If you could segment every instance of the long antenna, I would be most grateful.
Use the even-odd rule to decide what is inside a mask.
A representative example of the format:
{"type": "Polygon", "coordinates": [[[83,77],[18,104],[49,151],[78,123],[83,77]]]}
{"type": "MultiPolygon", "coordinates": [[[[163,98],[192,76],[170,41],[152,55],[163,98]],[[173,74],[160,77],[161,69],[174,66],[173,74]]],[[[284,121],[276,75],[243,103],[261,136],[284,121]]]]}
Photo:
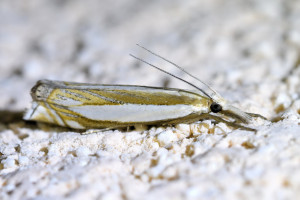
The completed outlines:
{"type": "Polygon", "coordinates": [[[129,54],[129,55],[138,60],[145,63],[146,64],[147,64],[152,67],[157,69],[158,70],[167,74],[173,77],[186,83],[202,92],[204,94],[211,99],[213,98],[205,92],[205,91],[193,84],[175,75],[160,68],[146,61],[131,54],[129,54]]]}
{"type": "Polygon", "coordinates": [[[218,93],[212,88],[207,84],[195,76],[191,74],[181,67],[175,63],[159,55],[144,47],[138,44],[136,44],[136,45],[152,54],[153,55],[160,58],[165,61],[171,64],[177,68],[191,77],[195,79],[203,84],[212,91],[216,95],[218,95],[218,93]]]}

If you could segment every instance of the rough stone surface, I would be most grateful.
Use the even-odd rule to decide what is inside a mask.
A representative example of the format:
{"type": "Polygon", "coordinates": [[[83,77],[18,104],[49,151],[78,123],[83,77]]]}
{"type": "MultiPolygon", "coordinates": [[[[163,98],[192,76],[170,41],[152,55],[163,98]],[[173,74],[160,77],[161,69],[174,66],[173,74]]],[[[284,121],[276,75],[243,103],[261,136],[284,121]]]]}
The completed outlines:
{"type": "MultiPolygon", "coordinates": [[[[49,1],[30,0],[26,1],[0,1],[0,117],[0,199],[178,199],[298,199],[300,195],[300,9],[300,2],[291,0],[262,0],[158,1],[134,0],[121,1],[95,0],[49,1]],[[126,131],[118,130],[78,132],[58,127],[23,122],[20,117],[24,109],[30,107],[30,89],[38,79],[46,79],[98,83],[151,85],[184,88],[186,85],[142,64],[127,54],[132,53],[160,66],[165,64],[134,45],[140,43],[180,65],[212,86],[236,106],[245,111],[262,114],[268,118],[270,122],[258,119],[250,126],[257,128],[257,133],[231,128],[222,123],[216,124],[209,120],[189,125],[180,124],[174,127],[156,127],[126,131]]],[[[188,77],[167,65],[167,70],[182,77],[188,77]]]]}

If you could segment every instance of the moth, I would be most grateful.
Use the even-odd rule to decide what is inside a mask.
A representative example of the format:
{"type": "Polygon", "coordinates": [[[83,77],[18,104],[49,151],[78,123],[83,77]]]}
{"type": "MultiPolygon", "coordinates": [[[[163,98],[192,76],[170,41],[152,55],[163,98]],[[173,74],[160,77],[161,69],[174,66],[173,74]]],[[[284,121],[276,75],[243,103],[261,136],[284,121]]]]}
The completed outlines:
{"type": "Polygon", "coordinates": [[[208,85],[179,66],[159,55],[139,45],[139,46],[152,54],[168,62],[188,75],[208,87],[212,94],[209,94],[199,87],[144,60],[130,54],[133,57],[167,74],[184,82],[197,89],[197,91],[184,90],[184,89],[131,85],[112,85],[83,83],[43,80],[38,81],[35,86],[31,89],[32,103],[32,108],[25,113],[24,119],[48,123],[65,127],[81,129],[116,128],[140,125],[172,125],[182,123],[192,123],[204,119],[211,119],[219,122],[223,122],[232,127],[252,131],[256,130],[242,124],[248,124],[252,121],[253,117],[264,117],[258,114],[244,112],[229,103],[208,85]]]}

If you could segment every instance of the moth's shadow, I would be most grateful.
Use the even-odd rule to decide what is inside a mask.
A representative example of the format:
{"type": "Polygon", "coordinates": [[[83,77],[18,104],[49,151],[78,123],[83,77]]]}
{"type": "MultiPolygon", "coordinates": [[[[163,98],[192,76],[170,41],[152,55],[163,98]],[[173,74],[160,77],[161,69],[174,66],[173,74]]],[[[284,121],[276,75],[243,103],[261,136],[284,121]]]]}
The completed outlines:
{"type": "Polygon", "coordinates": [[[0,110],[0,123],[4,124],[8,124],[13,123],[21,122],[23,121],[22,117],[23,119],[23,113],[25,112],[21,111],[4,110],[0,110]]]}
{"type": "Polygon", "coordinates": [[[15,129],[18,128],[27,128],[32,130],[39,129],[46,131],[64,132],[68,131],[72,131],[72,129],[67,128],[63,127],[55,126],[48,124],[39,122],[39,123],[32,121],[26,121],[23,119],[24,111],[3,110],[0,110],[0,124],[2,125],[1,130],[6,129],[10,129],[14,131],[15,132],[19,132],[15,129]]]}

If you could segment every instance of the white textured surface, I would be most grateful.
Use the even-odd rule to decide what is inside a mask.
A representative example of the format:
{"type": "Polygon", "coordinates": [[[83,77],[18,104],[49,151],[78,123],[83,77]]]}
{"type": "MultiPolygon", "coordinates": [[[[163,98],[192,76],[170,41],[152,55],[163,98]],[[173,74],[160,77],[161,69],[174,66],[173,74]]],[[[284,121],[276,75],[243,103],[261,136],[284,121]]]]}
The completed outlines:
{"type": "MultiPolygon", "coordinates": [[[[30,106],[30,88],[37,80],[46,78],[58,80],[113,84],[134,84],[158,86],[185,87],[183,83],[175,81],[129,57],[129,52],[159,65],[163,63],[135,47],[135,43],[140,43],[182,66],[211,85],[239,108],[248,112],[259,113],[274,121],[269,123],[259,119],[252,124],[259,130],[255,133],[231,129],[222,123],[214,124],[209,120],[196,124],[171,127],[155,127],[144,130],[142,126],[136,131],[89,131],[85,134],[43,125],[30,125],[19,122],[0,121],[0,199],[275,199],[298,199],[300,195],[300,66],[300,2],[285,0],[260,0],[142,1],[138,0],[118,1],[98,0],[50,1],[31,0],[25,1],[0,1],[0,111],[10,110],[10,114],[30,106]]],[[[186,77],[170,67],[172,73],[186,77]]]]}

